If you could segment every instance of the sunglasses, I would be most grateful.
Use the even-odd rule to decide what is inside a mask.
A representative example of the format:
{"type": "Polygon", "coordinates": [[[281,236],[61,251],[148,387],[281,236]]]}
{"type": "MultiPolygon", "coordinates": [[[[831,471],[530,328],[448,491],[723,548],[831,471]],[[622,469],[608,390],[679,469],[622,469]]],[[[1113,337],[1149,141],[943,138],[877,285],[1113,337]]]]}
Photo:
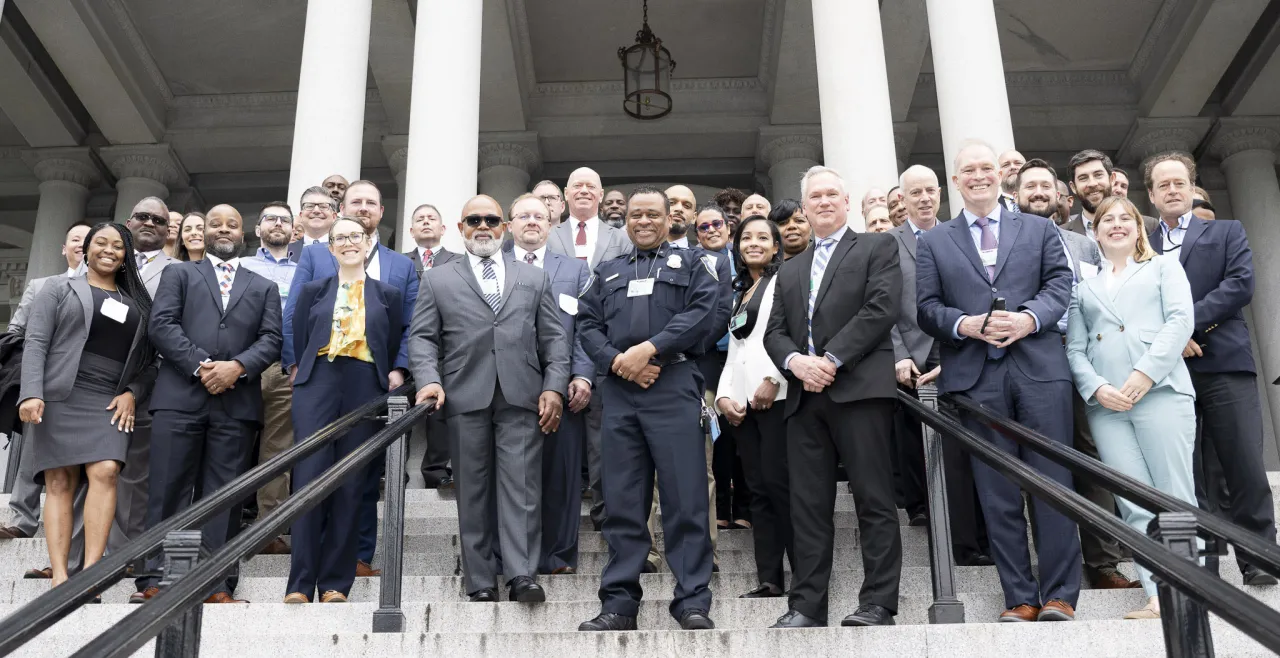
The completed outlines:
{"type": "Polygon", "coordinates": [[[167,227],[169,223],[169,217],[145,212],[136,212],[130,218],[144,224],[150,221],[155,227],[167,227]]]}
{"type": "Polygon", "coordinates": [[[469,215],[463,219],[467,226],[474,228],[479,228],[483,222],[490,229],[499,227],[503,221],[501,217],[493,215],[469,215]]]}
{"type": "Polygon", "coordinates": [[[705,223],[699,224],[697,227],[698,232],[705,233],[713,229],[717,230],[722,229],[725,225],[725,220],[717,219],[705,223]]]}

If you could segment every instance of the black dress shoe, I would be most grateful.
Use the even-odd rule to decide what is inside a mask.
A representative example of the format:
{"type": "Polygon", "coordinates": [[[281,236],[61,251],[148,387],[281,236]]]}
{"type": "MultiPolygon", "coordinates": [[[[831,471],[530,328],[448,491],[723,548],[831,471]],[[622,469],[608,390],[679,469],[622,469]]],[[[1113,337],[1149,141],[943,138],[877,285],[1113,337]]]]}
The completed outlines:
{"type": "Polygon", "coordinates": [[[592,620],[581,623],[577,630],[581,631],[628,631],[637,629],[636,618],[613,613],[607,613],[603,612],[592,620]]]}
{"type": "Polygon", "coordinates": [[[975,553],[966,558],[956,560],[957,566],[994,566],[995,563],[992,557],[984,553],[975,553]]]}
{"type": "Polygon", "coordinates": [[[1272,586],[1277,584],[1277,578],[1269,574],[1254,566],[1250,565],[1243,570],[1243,584],[1253,586],[1272,586]]]}
{"type": "Polygon", "coordinates": [[[683,630],[708,630],[716,628],[713,622],[709,617],[705,611],[696,609],[691,609],[683,611],[679,618],[679,622],[683,630]]]}
{"type": "Polygon", "coordinates": [[[881,606],[872,604],[862,605],[852,614],[844,618],[841,623],[842,626],[882,626],[895,625],[893,614],[887,609],[881,606]]]}
{"type": "Polygon", "coordinates": [[[545,602],[546,598],[545,590],[530,577],[526,576],[520,576],[513,579],[509,584],[509,600],[521,602],[545,602]]]}
{"type": "Polygon", "coordinates": [[[493,588],[484,588],[470,595],[469,600],[471,602],[494,602],[498,601],[497,591],[493,588]]]}
{"type": "Polygon", "coordinates": [[[740,596],[739,598],[749,599],[760,598],[773,598],[783,596],[783,591],[777,586],[770,583],[763,583],[756,588],[740,596]]]}
{"type": "Polygon", "coordinates": [[[647,560],[642,564],[642,573],[657,573],[659,570],[658,566],[647,560]]]}
{"type": "Polygon", "coordinates": [[[795,610],[790,610],[779,618],[770,628],[810,628],[825,627],[826,623],[806,616],[795,610]]]}
{"type": "Polygon", "coordinates": [[[436,488],[438,490],[451,490],[455,489],[455,483],[454,479],[450,476],[446,476],[441,478],[436,488]]]}
{"type": "Polygon", "coordinates": [[[592,520],[593,531],[598,532],[602,531],[602,522],[598,522],[594,520],[592,520]]]}
{"type": "Polygon", "coordinates": [[[924,527],[928,525],[928,519],[926,514],[919,512],[911,515],[909,521],[908,525],[912,527],[924,527]]]}

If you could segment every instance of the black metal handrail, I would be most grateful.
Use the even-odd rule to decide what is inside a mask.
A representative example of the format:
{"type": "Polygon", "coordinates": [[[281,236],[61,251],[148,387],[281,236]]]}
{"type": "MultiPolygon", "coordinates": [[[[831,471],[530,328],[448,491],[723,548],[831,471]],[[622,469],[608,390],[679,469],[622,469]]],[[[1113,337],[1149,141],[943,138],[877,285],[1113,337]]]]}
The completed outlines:
{"type": "MultiPolygon", "coordinates": [[[[239,534],[211,556],[198,562],[195,567],[136,610],[93,639],[72,656],[79,658],[111,658],[131,655],[193,608],[201,605],[210,586],[221,578],[242,559],[252,554],[302,514],[319,504],[339,487],[344,479],[368,465],[390,444],[403,438],[413,424],[430,413],[429,405],[418,405],[394,420],[299,491],[295,492],[268,515],[239,534]]],[[[387,490],[402,487],[401,482],[388,480],[387,490]]]]}
{"type": "Polygon", "coordinates": [[[1121,496],[1155,513],[1174,511],[1192,513],[1202,535],[1223,540],[1235,546],[1246,562],[1280,578],[1280,547],[1243,528],[1115,470],[1069,447],[1051,440],[1039,432],[998,414],[964,396],[947,395],[943,401],[973,416],[1005,435],[1030,446],[1038,453],[1067,468],[1077,475],[1081,475],[1099,484],[1113,493],[1121,496]]]}
{"type": "MultiPolygon", "coordinates": [[[[1171,607],[1165,602],[1170,589],[1203,606],[1267,648],[1280,654],[1280,613],[1209,573],[1189,556],[1182,556],[1130,527],[1114,515],[1105,512],[1072,490],[1048,478],[1012,455],[1005,453],[965,427],[954,417],[941,413],[908,395],[899,393],[899,402],[911,413],[944,436],[961,442],[965,450],[1032,495],[1046,502],[1087,530],[1099,536],[1113,539],[1130,550],[1160,583],[1162,608],[1171,607]]],[[[1170,637],[1174,624],[1168,617],[1172,610],[1165,610],[1166,643],[1171,647],[1180,644],[1177,638],[1170,637]]],[[[1201,612],[1201,626],[1207,629],[1207,620],[1201,612]]]]}
{"type": "Polygon", "coordinates": [[[360,407],[279,454],[238,477],[226,486],[195,502],[186,510],[143,532],[138,538],[72,577],[60,586],[50,590],[0,621],[0,656],[9,654],[109,588],[123,577],[128,566],[149,556],[161,547],[166,537],[172,532],[200,527],[214,516],[239,503],[279,475],[288,471],[301,460],[347,432],[354,425],[382,411],[392,396],[413,395],[412,386],[405,385],[360,407]]]}

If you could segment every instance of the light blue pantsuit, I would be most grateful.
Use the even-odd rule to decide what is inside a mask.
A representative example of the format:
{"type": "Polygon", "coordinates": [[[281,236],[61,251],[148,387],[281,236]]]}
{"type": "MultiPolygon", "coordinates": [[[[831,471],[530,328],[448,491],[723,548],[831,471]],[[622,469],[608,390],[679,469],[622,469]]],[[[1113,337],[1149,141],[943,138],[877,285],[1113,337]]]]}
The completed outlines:
{"type": "MultiPolygon", "coordinates": [[[[1188,279],[1176,257],[1157,256],[1140,264],[1130,259],[1121,274],[1113,275],[1111,262],[1103,261],[1103,274],[1080,282],[1074,291],[1068,318],[1068,358],[1077,390],[1088,405],[1087,416],[1101,460],[1109,466],[1177,498],[1196,506],[1192,461],[1196,425],[1194,405],[1195,391],[1181,353],[1191,336],[1193,327],[1193,299],[1188,279]],[[1117,412],[1102,407],[1095,394],[1105,384],[1120,390],[1135,371],[1145,374],[1155,383],[1129,411],[1117,412]]],[[[1145,535],[1153,513],[1117,496],[1118,507],[1126,523],[1145,535]]],[[[1158,594],[1149,572],[1139,566],[1139,577],[1149,597],[1158,594]]]]}

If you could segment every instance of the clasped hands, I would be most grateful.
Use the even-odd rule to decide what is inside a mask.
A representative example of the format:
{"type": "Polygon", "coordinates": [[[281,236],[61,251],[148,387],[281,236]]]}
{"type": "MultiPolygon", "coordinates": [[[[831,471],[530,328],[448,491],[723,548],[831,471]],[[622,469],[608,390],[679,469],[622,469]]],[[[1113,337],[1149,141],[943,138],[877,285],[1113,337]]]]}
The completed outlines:
{"type": "Polygon", "coordinates": [[[960,335],[983,341],[998,348],[1004,348],[1034,332],[1036,327],[1036,321],[1028,312],[1018,311],[1013,312],[996,310],[991,313],[988,321],[987,314],[966,316],[961,322],[958,330],[960,335]],[[983,331],[984,321],[987,325],[983,331]]]}
{"type": "Polygon", "coordinates": [[[797,354],[791,358],[787,365],[788,369],[802,382],[804,391],[817,393],[821,392],[833,383],[837,368],[836,364],[827,358],[801,354],[797,354]]]}
{"type": "Polygon", "coordinates": [[[199,364],[199,373],[202,384],[210,394],[217,395],[234,387],[236,382],[247,370],[237,361],[206,361],[199,364]]]}
{"type": "Polygon", "coordinates": [[[1143,398],[1153,385],[1153,380],[1141,371],[1133,370],[1119,390],[1109,384],[1105,384],[1098,388],[1094,396],[1103,407],[1113,411],[1122,412],[1128,411],[1143,398]]]}
{"type": "Polygon", "coordinates": [[[625,380],[633,382],[645,389],[649,388],[657,379],[661,371],[660,367],[650,364],[649,360],[657,355],[657,349],[649,340],[632,347],[615,357],[611,365],[611,370],[618,376],[625,380]]]}

